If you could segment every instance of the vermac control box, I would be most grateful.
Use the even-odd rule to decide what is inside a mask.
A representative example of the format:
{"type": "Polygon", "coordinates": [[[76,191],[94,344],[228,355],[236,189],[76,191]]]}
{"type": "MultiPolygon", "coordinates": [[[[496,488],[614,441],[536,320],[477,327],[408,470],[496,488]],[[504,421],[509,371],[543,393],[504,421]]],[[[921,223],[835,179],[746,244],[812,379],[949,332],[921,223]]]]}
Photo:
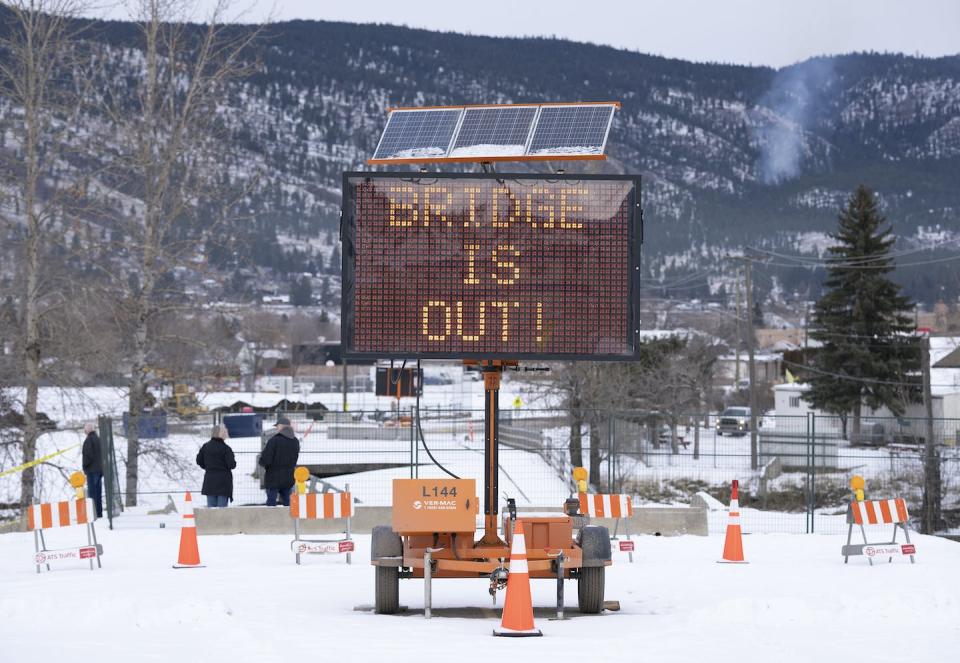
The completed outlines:
{"type": "Polygon", "coordinates": [[[431,534],[437,532],[474,532],[476,528],[476,515],[478,511],[478,500],[476,494],[476,482],[472,479],[395,479],[393,483],[392,518],[392,530],[401,535],[431,534]]]}

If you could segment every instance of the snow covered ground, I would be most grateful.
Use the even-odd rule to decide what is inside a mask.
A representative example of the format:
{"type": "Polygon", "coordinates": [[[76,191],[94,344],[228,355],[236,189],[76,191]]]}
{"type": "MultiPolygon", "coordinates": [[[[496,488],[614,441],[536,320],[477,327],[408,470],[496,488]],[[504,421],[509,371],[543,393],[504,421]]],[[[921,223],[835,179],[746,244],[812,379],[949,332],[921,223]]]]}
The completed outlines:
{"type": "MultiPolygon", "coordinates": [[[[360,536],[353,566],[333,557],[313,557],[297,568],[284,536],[200,536],[202,569],[174,570],[179,529],[102,530],[104,569],[91,572],[77,562],[37,575],[32,565],[33,541],[29,534],[0,535],[0,562],[4,566],[0,608],[0,660],[9,662],[56,660],[73,651],[100,663],[185,661],[237,663],[320,659],[330,661],[505,661],[549,657],[553,660],[618,661],[775,661],[779,663],[819,661],[911,661],[917,663],[951,660],[960,644],[960,544],[917,535],[917,565],[903,559],[870,567],[862,557],[845,566],[839,552],[843,537],[819,535],[749,535],[743,542],[749,565],[720,565],[723,537],[638,537],[634,565],[619,552],[607,575],[607,600],[619,600],[622,610],[592,617],[569,612],[569,621],[553,622],[554,583],[541,581],[532,583],[537,622],[545,637],[519,640],[491,637],[500,609],[492,609],[483,580],[441,580],[434,583],[434,619],[423,619],[423,584],[416,580],[401,581],[401,603],[409,609],[398,616],[380,616],[361,608],[373,602],[373,572],[369,564],[369,537],[360,536]]],[[[50,547],[69,545],[81,531],[51,531],[50,547]]],[[[576,586],[568,581],[565,602],[572,611],[576,605],[576,586]]]]}

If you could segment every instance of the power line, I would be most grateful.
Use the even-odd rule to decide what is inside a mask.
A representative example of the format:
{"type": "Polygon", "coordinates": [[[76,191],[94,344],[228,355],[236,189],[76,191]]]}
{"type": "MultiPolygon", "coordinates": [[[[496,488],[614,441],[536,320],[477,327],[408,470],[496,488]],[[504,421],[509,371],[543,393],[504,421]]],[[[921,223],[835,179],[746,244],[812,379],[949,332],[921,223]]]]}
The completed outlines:
{"type": "MultiPolygon", "coordinates": [[[[859,383],[884,385],[906,387],[921,387],[920,376],[918,376],[918,381],[914,383],[909,382],[889,381],[858,377],[824,370],[815,368],[808,365],[799,364],[782,359],[783,364],[806,371],[859,383]]],[[[950,384],[933,384],[932,387],[955,388],[960,389],[960,385],[950,384]]]]}
{"type": "MultiPolygon", "coordinates": [[[[828,258],[826,259],[798,254],[787,254],[756,247],[747,247],[749,250],[769,255],[775,257],[809,263],[820,264],[828,264],[842,260],[839,258],[828,258]]],[[[882,255],[870,256],[865,256],[858,258],[848,258],[847,262],[858,264],[881,261],[891,258],[902,257],[932,251],[932,248],[919,248],[897,251],[890,251],[882,255]]]]}
{"type": "Polygon", "coordinates": [[[658,289],[665,288],[669,288],[689,282],[698,278],[704,277],[712,275],[712,270],[701,270],[696,272],[682,276],[671,282],[655,282],[644,282],[641,284],[643,288],[653,288],[658,289]]]}
{"type": "MultiPolygon", "coordinates": [[[[863,269],[892,270],[897,268],[935,264],[960,260],[960,254],[938,258],[932,258],[928,260],[902,263],[893,261],[893,264],[874,264],[864,261],[844,261],[840,259],[814,262],[802,259],[794,263],[777,262],[770,260],[756,260],[755,262],[765,266],[772,266],[792,268],[803,268],[814,269],[820,267],[824,268],[849,269],[863,269]]],[[[773,255],[778,258],[797,259],[793,257],[774,253],[753,247],[748,247],[750,250],[773,255]]],[[[873,262],[882,260],[894,260],[888,254],[873,262]]]]}

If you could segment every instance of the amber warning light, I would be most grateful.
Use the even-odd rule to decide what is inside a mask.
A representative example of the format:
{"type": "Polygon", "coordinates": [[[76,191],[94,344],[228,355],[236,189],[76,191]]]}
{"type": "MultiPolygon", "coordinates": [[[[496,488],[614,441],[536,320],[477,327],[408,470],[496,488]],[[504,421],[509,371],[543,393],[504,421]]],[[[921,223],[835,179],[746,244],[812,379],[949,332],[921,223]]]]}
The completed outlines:
{"type": "Polygon", "coordinates": [[[631,359],[637,350],[640,227],[639,178],[627,176],[467,174],[347,173],[344,178],[343,209],[343,330],[347,353],[355,357],[415,358],[552,358],[631,359]]]}

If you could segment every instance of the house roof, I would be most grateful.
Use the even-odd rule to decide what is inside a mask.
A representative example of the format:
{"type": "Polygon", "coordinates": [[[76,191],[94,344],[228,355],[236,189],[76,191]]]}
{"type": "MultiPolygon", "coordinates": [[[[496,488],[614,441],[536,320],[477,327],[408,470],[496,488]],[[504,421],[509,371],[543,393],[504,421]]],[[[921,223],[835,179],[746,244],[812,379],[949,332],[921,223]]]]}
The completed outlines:
{"type": "Polygon", "coordinates": [[[960,347],[957,347],[934,363],[932,364],[932,368],[960,369],[960,347]]]}
{"type": "MultiPolygon", "coordinates": [[[[756,362],[777,362],[783,359],[782,355],[778,354],[762,353],[755,353],[754,358],[756,362]]],[[[734,354],[728,354],[719,357],[719,361],[735,362],[738,357],[734,354]]],[[[747,352],[742,352],[739,358],[741,363],[748,362],[749,358],[747,352]]]]}

